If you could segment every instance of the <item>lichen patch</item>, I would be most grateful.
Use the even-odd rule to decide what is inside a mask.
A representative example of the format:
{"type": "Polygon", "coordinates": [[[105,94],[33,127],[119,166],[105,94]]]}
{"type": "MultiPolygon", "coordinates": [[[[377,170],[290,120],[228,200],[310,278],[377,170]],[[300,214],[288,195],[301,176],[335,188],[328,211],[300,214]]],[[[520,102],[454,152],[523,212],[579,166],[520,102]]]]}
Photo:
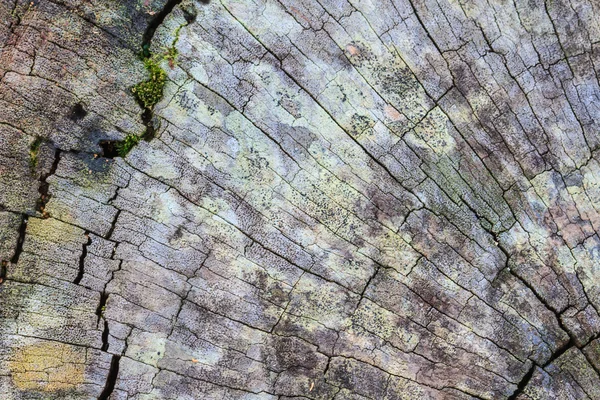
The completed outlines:
{"type": "Polygon", "coordinates": [[[62,343],[50,342],[42,342],[18,348],[9,364],[13,383],[18,389],[48,392],[54,392],[67,390],[75,388],[84,382],[85,363],[85,349],[79,348],[62,343]]]}

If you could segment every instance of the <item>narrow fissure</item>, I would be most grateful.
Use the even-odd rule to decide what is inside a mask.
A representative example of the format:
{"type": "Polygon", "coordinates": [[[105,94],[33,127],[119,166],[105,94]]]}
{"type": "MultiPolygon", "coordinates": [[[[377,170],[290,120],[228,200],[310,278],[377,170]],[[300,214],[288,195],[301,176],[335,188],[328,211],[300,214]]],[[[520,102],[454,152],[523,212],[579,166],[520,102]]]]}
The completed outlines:
{"type": "Polygon", "coordinates": [[[38,191],[40,195],[36,205],[36,210],[40,212],[43,218],[48,218],[49,214],[45,211],[45,207],[49,200],[51,196],[49,193],[49,184],[46,179],[51,176],[56,172],[61,156],[61,150],[58,148],[55,149],[54,159],[53,163],[48,173],[40,175],[40,185],[38,191]]]}
{"type": "Polygon", "coordinates": [[[150,141],[155,137],[156,133],[156,129],[152,121],[153,117],[153,112],[150,108],[145,108],[141,116],[142,122],[146,128],[146,129],[142,137],[145,141],[150,141]]]}
{"type": "Polygon", "coordinates": [[[85,259],[87,255],[87,248],[92,242],[89,231],[85,231],[85,236],[87,237],[87,241],[82,245],[82,253],[79,260],[79,269],[78,274],[73,283],[78,284],[80,283],[84,273],[84,265],[85,259]]]}
{"type": "Polygon", "coordinates": [[[102,345],[101,350],[103,351],[107,351],[109,347],[108,338],[110,332],[109,329],[108,323],[106,319],[104,319],[104,327],[102,335],[102,345]]]}
{"type": "Polygon", "coordinates": [[[149,48],[152,40],[157,29],[164,21],[167,16],[173,11],[174,7],[181,3],[183,0],[169,0],[165,5],[161,11],[154,15],[142,37],[142,50],[146,53],[142,54],[145,56],[149,56],[149,48]]]}
{"type": "Polygon", "coordinates": [[[112,355],[111,363],[105,386],[103,390],[97,400],[108,400],[114,389],[117,380],[119,369],[120,360],[121,356],[119,355],[112,355]]]}
{"type": "Polygon", "coordinates": [[[2,284],[6,278],[7,271],[7,267],[8,261],[4,260],[3,259],[0,263],[0,284],[2,284]]]}
{"type": "MultiPolygon", "coordinates": [[[[108,339],[110,334],[108,320],[104,317],[104,313],[106,309],[106,304],[108,300],[109,295],[106,291],[107,287],[114,277],[115,271],[112,271],[110,279],[106,283],[102,292],[99,304],[96,310],[97,320],[97,327],[99,326],[101,318],[103,321],[102,343],[101,350],[106,352],[109,348],[109,344],[108,339]]],[[[117,271],[121,271],[122,261],[119,264],[117,271]]],[[[114,257],[116,246],[111,257],[112,260],[114,257]]]]}
{"type": "Polygon", "coordinates": [[[105,237],[107,240],[111,239],[113,233],[116,226],[117,221],[119,216],[120,216],[121,211],[119,208],[116,213],[114,218],[108,231],[105,237]]]}
{"type": "Polygon", "coordinates": [[[568,350],[573,347],[576,347],[575,341],[570,336],[570,340],[567,342],[562,346],[555,351],[546,362],[545,364],[541,366],[541,368],[545,368],[561,356],[568,350]]]}
{"type": "Polygon", "coordinates": [[[18,263],[21,254],[23,250],[23,245],[25,238],[26,231],[28,219],[29,218],[27,215],[23,215],[23,217],[18,233],[18,237],[15,251],[10,261],[10,263],[14,265],[18,263]]]}
{"type": "MultiPolygon", "coordinates": [[[[23,250],[23,245],[26,232],[28,217],[25,213],[22,217],[21,223],[19,227],[17,241],[14,253],[10,260],[10,264],[15,265],[18,263],[21,254],[23,250]]],[[[9,260],[0,260],[0,285],[5,282],[8,271],[9,260]]]]}
{"type": "Polygon", "coordinates": [[[100,301],[98,306],[96,310],[97,320],[97,326],[98,326],[102,317],[102,315],[105,309],[107,300],[108,299],[108,295],[104,290],[101,294],[100,301]]]}
{"type": "Polygon", "coordinates": [[[515,390],[511,396],[509,396],[507,400],[513,400],[517,398],[524,390],[527,386],[532,377],[534,372],[537,366],[534,362],[528,371],[521,380],[518,385],[516,390],[515,390]]]}

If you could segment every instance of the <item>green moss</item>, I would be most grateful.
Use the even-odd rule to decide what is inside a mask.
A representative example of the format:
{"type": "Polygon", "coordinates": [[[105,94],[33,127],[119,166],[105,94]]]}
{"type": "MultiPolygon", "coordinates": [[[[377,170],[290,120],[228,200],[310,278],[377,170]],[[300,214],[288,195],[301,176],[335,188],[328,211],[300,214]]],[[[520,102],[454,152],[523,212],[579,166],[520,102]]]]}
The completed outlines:
{"type": "Polygon", "coordinates": [[[173,69],[176,65],[175,61],[178,55],[178,50],[174,47],[170,47],[166,49],[164,57],[168,62],[171,69],[173,69]]]}
{"type": "Polygon", "coordinates": [[[163,90],[167,77],[166,73],[159,65],[156,61],[151,58],[147,58],[144,62],[146,68],[151,78],[134,86],[132,90],[138,100],[145,108],[150,109],[162,98],[163,90]]]}
{"type": "Polygon", "coordinates": [[[154,129],[150,121],[152,117],[152,110],[156,103],[160,101],[162,97],[167,78],[167,74],[161,67],[159,63],[166,60],[172,70],[175,65],[175,61],[178,55],[176,46],[181,26],[175,31],[175,38],[172,43],[172,47],[164,48],[164,54],[154,55],[150,52],[150,43],[145,43],[142,47],[140,55],[149,74],[149,79],[139,83],[131,89],[138,101],[146,110],[144,120],[147,126],[146,132],[141,135],[137,135],[129,134],[124,140],[117,143],[117,149],[118,153],[121,157],[125,157],[134,146],[138,144],[141,139],[150,140],[154,134],[154,129]]]}
{"type": "Polygon", "coordinates": [[[32,144],[31,144],[29,152],[30,156],[30,167],[33,169],[37,166],[39,149],[41,145],[43,142],[43,138],[39,137],[36,137],[36,138],[32,144]]]}
{"type": "Polygon", "coordinates": [[[120,157],[125,157],[134,146],[138,144],[141,138],[138,135],[130,134],[126,136],[124,140],[118,143],[117,144],[117,149],[120,157]]]}

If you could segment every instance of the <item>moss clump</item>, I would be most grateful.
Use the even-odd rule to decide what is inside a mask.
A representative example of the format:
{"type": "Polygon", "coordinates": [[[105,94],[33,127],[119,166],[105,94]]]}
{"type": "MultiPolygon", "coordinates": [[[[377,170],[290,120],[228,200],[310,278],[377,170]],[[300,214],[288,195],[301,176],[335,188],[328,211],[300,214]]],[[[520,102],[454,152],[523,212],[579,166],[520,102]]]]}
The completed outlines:
{"type": "Polygon", "coordinates": [[[138,144],[141,139],[140,136],[132,134],[128,134],[123,141],[117,143],[117,149],[119,156],[124,157],[125,157],[134,146],[138,144]]]}
{"type": "Polygon", "coordinates": [[[31,145],[29,150],[30,158],[30,166],[33,170],[37,166],[39,149],[41,145],[43,142],[43,138],[39,137],[37,137],[31,145]]]}
{"type": "Polygon", "coordinates": [[[166,73],[158,64],[158,63],[151,58],[144,59],[145,66],[150,75],[150,79],[140,83],[133,87],[132,90],[138,100],[145,108],[150,109],[162,98],[163,90],[167,77],[166,73]]]}

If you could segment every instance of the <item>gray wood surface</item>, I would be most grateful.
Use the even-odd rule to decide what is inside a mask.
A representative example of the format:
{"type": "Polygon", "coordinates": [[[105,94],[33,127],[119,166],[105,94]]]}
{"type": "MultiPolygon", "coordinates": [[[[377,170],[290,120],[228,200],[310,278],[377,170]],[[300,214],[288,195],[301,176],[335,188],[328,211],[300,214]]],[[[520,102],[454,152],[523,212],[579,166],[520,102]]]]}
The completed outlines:
{"type": "Polygon", "coordinates": [[[5,0],[0,3],[0,393],[0,399],[194,400],[198,399],[289,400],[293,399],[372,400],[418,399],[600,399],[600,155],[600,3],[594,0],[143,0],[5,0]]]}

